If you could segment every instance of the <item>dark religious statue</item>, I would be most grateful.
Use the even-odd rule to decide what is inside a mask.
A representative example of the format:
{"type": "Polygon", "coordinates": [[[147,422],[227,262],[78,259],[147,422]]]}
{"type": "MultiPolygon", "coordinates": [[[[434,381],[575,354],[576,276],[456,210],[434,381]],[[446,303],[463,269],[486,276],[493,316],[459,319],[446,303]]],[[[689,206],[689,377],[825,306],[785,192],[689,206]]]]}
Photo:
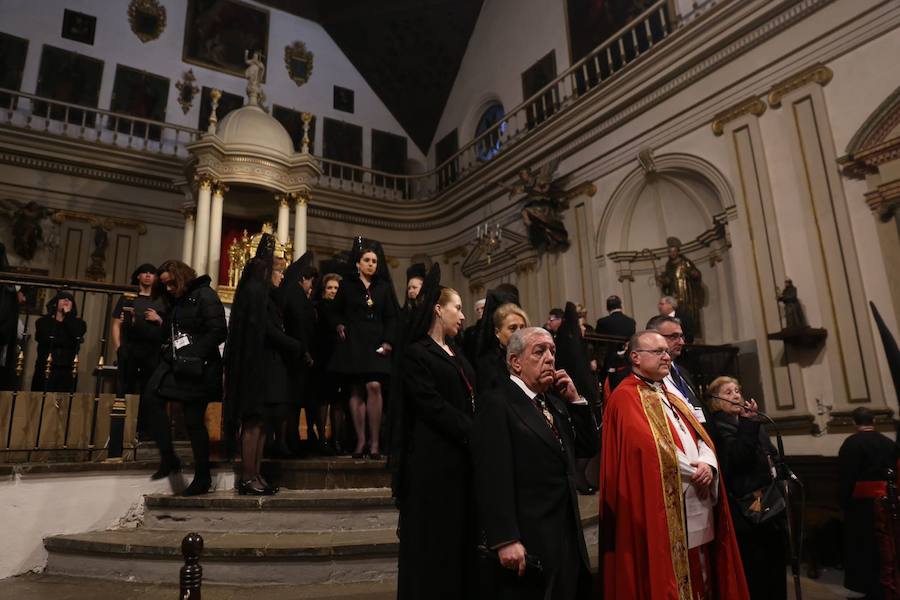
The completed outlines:
{"type": "Polygon", "coordinates": [[[540,252],[558,253],[567,250],[569,246],[568,234],[560,213],[568,207],[568,194],[552,177],[558,165],[558,159],[544,165],[535,174],[529,169],[522,169],[519,173],[518,181],[511,186],[503,186],[508,189],[511,198],[520,193],[524,193],[526,197],[521,213],[532,246],[540,252]]]}
{"type": "Polygon", "coordinates": [[[4,214],[11,219],[13,238],[13,247],[16,253],[26,261],[33,259],[39,247],[45,243],[42,221],[54,212],[32,201],[24,205],[11,200],[2,200],[0,204],[0,214],[4,214]]]}
{"type": "Polygon", "coordinates": [[[778,293],[777,300],[784,305],[784,311],[785,329],[789,330],[794,329],[804,329],[808,328],[808,324],[798,298],[797,289],[793,284],[791,279],[786,279],[784,283],[785,287],[778,293]]]}
{"type": "Polygon", "coordinates": [[[668,249],[668,259],[662,274],[658,274],[656,278],[663,294],[674,297],[678,302],[679,311],[688,315],[695,327],[695,334],[699,334],[701,329],[700,310],[704,301],[704,295],[702,287],[702,276],[695,264],[681,253],[681,241],[676,237],[669,237],[666,242],[668,249]]]}

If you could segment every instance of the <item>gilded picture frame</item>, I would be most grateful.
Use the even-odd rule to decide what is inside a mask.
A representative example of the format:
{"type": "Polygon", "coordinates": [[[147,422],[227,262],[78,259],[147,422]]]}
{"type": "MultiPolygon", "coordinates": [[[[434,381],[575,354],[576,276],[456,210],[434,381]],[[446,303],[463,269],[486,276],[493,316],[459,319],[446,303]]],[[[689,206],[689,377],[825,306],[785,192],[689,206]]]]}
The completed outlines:
{"type": "Polygon", "coordinates": [[[128,17],[131,30],[144,44],[160,37],[165,28],[167,20],[166,8],[156,0],[131,0],[128,9],[128,17]]]}
{"type": "Polygon", "coordinates": [[[314,56],[312,52],[308,51],[304,43],[300,41],[295,41],[294,43],[285,47],[284,54],[284,58],[285,66],[291,79],[300,87],[309,80],[313,71],[313,60],[314,56]]]}
{"type": "Polygon", "coordinates": [[[243,53],[258,51],[267,67],[269,25],[270,15],[269,11],[235,0],[188,0],[182,61],[243,78],[247,67],[243,53]]]}

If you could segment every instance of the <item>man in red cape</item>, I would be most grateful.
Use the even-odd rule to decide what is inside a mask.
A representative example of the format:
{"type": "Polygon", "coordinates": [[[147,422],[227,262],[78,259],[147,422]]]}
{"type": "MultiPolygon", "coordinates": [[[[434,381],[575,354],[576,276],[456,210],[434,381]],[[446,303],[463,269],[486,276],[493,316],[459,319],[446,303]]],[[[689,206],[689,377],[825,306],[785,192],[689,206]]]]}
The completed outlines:
{"type": "Polygon", "coordinates": [[[603,580],[604,598],[612,600],[745,600],[749,597],[722,479],[715,473],[714,444],[689,407],[675,395],[667,393],[662,383],[671,363],[665,339],[657,332],[643,331],[632,337],[629,349],[633,372],[614,389],[603,416],[600,491],[600,563],[603,580]]]}

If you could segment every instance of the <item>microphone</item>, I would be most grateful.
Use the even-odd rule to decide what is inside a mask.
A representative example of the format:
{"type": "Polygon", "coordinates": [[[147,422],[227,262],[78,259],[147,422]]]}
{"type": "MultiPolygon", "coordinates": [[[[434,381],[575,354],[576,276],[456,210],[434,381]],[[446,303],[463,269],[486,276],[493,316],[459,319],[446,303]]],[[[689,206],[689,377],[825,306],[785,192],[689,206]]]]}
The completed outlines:
{"type": "Polygon", "coordinates": [[[777,445],[778,459],[773,466],[773,472],[776,467],[780,467],[789,478],[794,481],[800,483],[799,479],[784,461],[784,452],[782,436],[777,424],[772,418],[762,411],[755,409],[750,409],[745,402],[738,402],[714,395],[709,395],[709,397],[732,405],[739,406],[743,409],[756,414],[762,417],[775,428],[777,445]]]}

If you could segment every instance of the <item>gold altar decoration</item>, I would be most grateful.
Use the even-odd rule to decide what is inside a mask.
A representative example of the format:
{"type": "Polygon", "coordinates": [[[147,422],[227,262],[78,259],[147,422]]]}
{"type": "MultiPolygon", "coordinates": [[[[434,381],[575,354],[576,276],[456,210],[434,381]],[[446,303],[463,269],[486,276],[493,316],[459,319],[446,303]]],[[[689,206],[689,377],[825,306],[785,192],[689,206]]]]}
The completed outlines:
{"type": "MultiPolygon", "coordinates": [[[[240,237],[235,239],[228,248],[228,272],[227,285],[218,285],[218,293],[223,303],[231,303],[238,283],[246,265],[255,254],[263,234],[267,233],[274,236],[272,223],[265,222],[262,226],[260,231],[251,236],[245,229],[240,237]]],[[[285,259],[288,264],[292,263],[293,251],[293,242],[282,243],[276,239],[274,253],[276,257],[285,259]]]]}

